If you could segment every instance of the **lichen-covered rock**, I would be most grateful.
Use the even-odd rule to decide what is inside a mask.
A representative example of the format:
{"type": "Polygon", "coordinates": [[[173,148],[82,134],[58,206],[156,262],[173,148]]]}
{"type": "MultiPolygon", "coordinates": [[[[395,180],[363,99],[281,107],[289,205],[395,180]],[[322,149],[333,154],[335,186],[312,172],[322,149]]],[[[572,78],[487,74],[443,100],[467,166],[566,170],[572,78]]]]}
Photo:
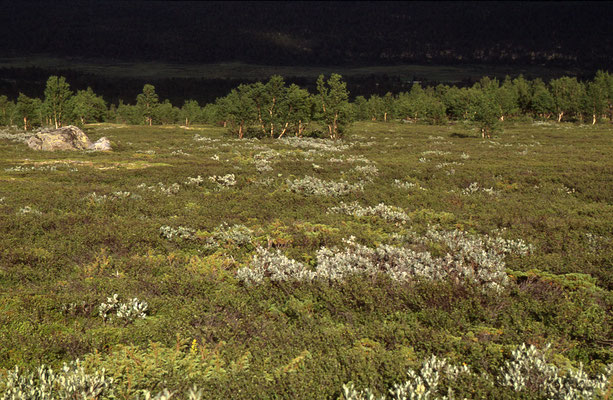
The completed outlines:
{"type": "Polygon", "coordinates": [[[97,141],[92,144],[89,148],[90,150],[101,151],[110,151],[112,150],[111,143],[106,137],[102,137],[97,141]]]}
{"type": "Polygon", "coordinates": [[[35,150],[51,151],[62,150],[80,150],[89,149],[92,145],[92,143],[82,130],[72,125],[52,130],[45,130],[38,133],[28,139],[27,143],[29,147],[35,150]]]}

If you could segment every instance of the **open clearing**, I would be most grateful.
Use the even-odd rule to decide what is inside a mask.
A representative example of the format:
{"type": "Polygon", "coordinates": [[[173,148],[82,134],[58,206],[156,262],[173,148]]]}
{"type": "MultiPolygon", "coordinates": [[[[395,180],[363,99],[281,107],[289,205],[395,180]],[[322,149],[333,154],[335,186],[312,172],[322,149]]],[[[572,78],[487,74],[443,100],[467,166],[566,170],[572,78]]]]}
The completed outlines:
{"type": "MultiPolygon", "coordinates": [[[[499,370],[519,344],[551,345],[551,355],[559,367],[582,365],[592,375],[613,361],[611,313],[613,302],[613,127],[604,125],[506,123],[503,134],[485,141],[460,125],[434,126],[388,123],[354,123],[343,142],[315,139],[234,139],[223,128],[137,127],[98,124],[85,127],[92,141],[106,135],[114,144],[115,152],[32,152],[25,144],[0,139],[0,372],[15,367],[57,366],[78,358],[116,378],[118,398],[133,398],[141,389],[183,391],[196,383],[206,398],[337,398],[347,381],[383,393],[433,354],[468,366],[477,373],[499,370]],[[100,306],[116,293],[121,302],[133,299],[147,303],[146,317],[103,318],[100,306]],[[423,269],[406,264],[421,261],[423,269]]],[[[501,385],[487,385],[476,378],[453,384],[459,398],[500,398],[501,385]]]]}

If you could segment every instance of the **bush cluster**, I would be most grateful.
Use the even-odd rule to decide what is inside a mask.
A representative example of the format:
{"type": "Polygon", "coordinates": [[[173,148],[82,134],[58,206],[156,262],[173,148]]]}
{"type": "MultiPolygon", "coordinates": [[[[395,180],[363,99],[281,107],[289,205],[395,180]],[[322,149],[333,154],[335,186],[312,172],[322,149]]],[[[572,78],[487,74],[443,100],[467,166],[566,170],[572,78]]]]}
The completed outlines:
{"type": "Polygon", "coordinates": [[[348,246],[344,249],[321,247],[316,254],[316,268],[312,270],[304,264],[288,258],[277,250],[272,252],[266,249],[258,248],[250,267],[243,267],[237,271],[237,278],[248,285],[261,283],[266,279],[273,281],[288,281],[309,282],[315,279],[321,279],[331,281],[342,281],[353,275],[375,276],[384,273],[396,281],[403,282],[421,279],[430,280],[451,280],[460,284],[466,283],[500,291],[508,282],[504,258],[506,254],[528,255],[532,248],[521,240],[509,240],[501,238],[479,238],[457,230],[450,232],[429,229],[425,236],[414,238],[415,242],[429,243],[434,242],[442,244],[448,251],[445,256],[437,257],[426,251],[416,251],[410,248],[382,245],[372,248],[358,244],[353,237],[344,242],[348,246]]]}

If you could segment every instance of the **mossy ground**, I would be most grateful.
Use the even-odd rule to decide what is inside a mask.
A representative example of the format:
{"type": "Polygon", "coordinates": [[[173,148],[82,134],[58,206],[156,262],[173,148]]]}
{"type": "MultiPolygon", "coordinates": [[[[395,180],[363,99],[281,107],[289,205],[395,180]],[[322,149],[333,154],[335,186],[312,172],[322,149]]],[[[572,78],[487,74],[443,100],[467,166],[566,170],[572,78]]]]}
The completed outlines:
{"type": "MultiPolygon", "coordinates": [[[[613,361],[611,313],[613,302],[613,127],[602,125],[505,123],[504,132],[491,140],[483,140],[459,125],[433,126],[386,123],[354,123],[343,142],[350,147],[338,152],[294,147],[275,139],[236,140],[219,127],[142,127],[96,124],[85,128],[92,141],[106,135],[116,148],[110,153],[62,152],[33,152],[23,144],[0,140],[0,369],[35,366],[85,358],[91,367],[114,369],[126,399],[142,388],[186,389],[196,382],[210,398],[333,398],[339,396],[342,384],[349,381],[383,392],[432,353],[486,372],[500,366],[516,344],[550,344],[562,363],[582,363],[592,372],[613,361]],[[448,283],[418,282],[401,285],[383,276],[377,279],[355,277],[343,283],[272,283],[248,287],[237,282],[234,271],[248,264],[256,246],[271,246],[308,265],[319,247],[343,246],[342,239],[355,236],[358,242],[371,246],[390,242],[395,234],[425,231],[428,225],[524,240],[536,249],[531,255],[506,259],[512,284],[500,294],[448,283]],[[363,191],[339,197],[307,196],[289,191],[286,180],[313,176],[326,180],[355,182],[364,177],[353,167],[367,163],[360,158],[372,161],[379,171],[363,191]],[[216,249],[203,246],[200,240],[167,240],[160,235],[160,226],[192,228],[203,238],[223,223],[245,225],[254,231],[252,243],[239,246],[229,241],[216,249]],[[150,316],[130,324],[105,323],[97,314],[97,306],[113,293],[148,301],[150,316]],[[382,203],[403,208],[412,220],[403,226],[372,217],[358,218],[325,212],[341,201],[357,201],[365,207],[382,203]],[[257,172],[253,156],[269,148],[279,152],[271,161],[272,171],[257,172]],[[237,185],[222,189],[207,177],[235,174],[237,185]],[[462,194],[473,182],[496,193],[462,194]],[[180,184],[178,193],[167,195],[158,186],[180,184]],[[189,177],[204,176],[202,185],[184,185],[189,177]],[[419,184],[405,190],[394,185],[395,180],[419,184]],[[119,191],[133,194],[125,198],[112,198],[119,191]],[[27,171],[10,170],[17,166],[37,167],[27,171]],[[91,192],[108,199],[94,202],[91,192]],[[27,205],[37,212],[22,212],[27,205]]],[[[497,388],[482,388],[481,396],[492,396],[497,388]]]]}

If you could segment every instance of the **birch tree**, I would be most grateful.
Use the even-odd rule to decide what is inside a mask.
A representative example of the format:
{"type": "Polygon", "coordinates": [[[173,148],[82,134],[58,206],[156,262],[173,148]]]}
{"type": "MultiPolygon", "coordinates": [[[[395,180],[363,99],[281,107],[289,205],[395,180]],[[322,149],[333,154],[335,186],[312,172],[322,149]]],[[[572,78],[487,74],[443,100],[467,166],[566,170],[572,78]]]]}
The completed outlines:
{"type": "Polygon", "coordinates": [[[143,88],[143,92],[137,96],[137,103],[136,105],[139,110],[144,122],[150,126],[153,124],[153,118],[156,108],[159,104],[159,98],[155,91],[155,87],[150,84],[145,84],[143,88]]]}
{"type": "Polygon", "coordinates": [[[318,100],[321,108],[321,115],[324,122],[327,125],[330,138],[336,140],[342,136],[344,128],[349,124],[351,115],[348,99],[349,94],[346,88],[346,83],[342,81],[342,76],[338,74],[332,74],[326,83],[323,75],[320,75],[317,81],[318,100]]]}
{"type": "Polygon", "coordinates": [[[44,102],[47,109],[50,113],[51,117],[56,129],[62,126],[63,119],[66,117],[70,97],[73,95],[69,85],[64,77],[50,76],[47,81],[44,93],[45,98],[44,102]]]}

